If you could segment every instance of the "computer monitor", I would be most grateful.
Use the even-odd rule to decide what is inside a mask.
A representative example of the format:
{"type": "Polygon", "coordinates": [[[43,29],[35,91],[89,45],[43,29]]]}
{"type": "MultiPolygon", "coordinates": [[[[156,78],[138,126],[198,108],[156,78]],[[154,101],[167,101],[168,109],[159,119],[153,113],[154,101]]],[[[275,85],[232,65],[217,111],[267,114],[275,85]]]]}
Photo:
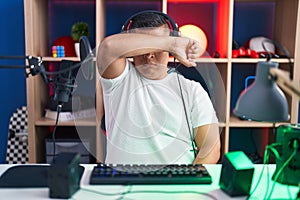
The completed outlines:
{"type": "Polygon", "coordinates": [[[277,149],[281,157],[276,158],[276,170],[272,177],[273,180],[280,183],[290,185],[295,185],[297,186],[300,182],[300,124],[289,124],[287,125],[283,125],[279,126],[277,130],[276,143],[278,143],[277,149]],[[288,162],[286,166],[283,165],[288,162]],[[292,154],[293,156],[289,161],[292,154]]]}

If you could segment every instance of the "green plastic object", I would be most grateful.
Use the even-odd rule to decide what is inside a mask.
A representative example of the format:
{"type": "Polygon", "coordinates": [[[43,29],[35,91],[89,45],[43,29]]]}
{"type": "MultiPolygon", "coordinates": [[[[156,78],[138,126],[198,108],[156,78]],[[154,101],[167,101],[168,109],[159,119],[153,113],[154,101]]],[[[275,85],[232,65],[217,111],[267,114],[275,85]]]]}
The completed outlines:
{"type": "Polygon", "coordinates": [[[276,139],[276,143],[278,144],[276,148],[280,156],[280,157],[276,159],[276,169],[272,177],[273,180],[280,183],[289,185],[293,185],[297,186],[300,182],[300,124],[288,124],[286,125],[282,125],[278,127],[277,132],[276,139]]]}
{"type": "Polygon", "coordinates": [[[240,151],[235,151],[233,152],[228,152],[224,157],[219,184],[220,188],[229,195],[232,196],[248,196],[250,192],[254,170],[254,166],[250,159],[246,156],[244,152],[240,151]]]}

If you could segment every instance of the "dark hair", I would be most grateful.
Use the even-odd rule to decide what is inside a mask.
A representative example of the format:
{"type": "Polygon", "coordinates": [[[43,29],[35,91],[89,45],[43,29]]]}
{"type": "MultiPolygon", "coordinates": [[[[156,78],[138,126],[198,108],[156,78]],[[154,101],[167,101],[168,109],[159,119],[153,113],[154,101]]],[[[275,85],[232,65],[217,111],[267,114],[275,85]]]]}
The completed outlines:
{"type": "Polygon", "coordinates": [[[130,29],[138,28],[149,27],[158,27],[163,25],[166,24],[168,25],[166,18],[156,13],[148,12],[140,14],[133,18],[131,23],[131,27],[130,29]]]}

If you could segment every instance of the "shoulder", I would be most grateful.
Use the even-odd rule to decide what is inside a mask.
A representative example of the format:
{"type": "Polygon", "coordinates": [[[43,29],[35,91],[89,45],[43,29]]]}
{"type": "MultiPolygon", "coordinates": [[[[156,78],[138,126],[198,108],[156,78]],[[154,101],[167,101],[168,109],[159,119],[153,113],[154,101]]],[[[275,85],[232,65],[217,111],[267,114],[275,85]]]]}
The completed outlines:
{"type": "Polygon", "coordinates": [[[204,87],[203,86],[201,82],[197,82],[197,81],[186,78],[182,75],[177,73],[173,73],[169,75],[172,75],[173,77],[173,84],[175,84],[177,83],[179,89],[183,91],[185,95],[186,95],[192,98],[196,98],[199,99],[199,97],[206,97],[210,98],[210,94],[208,89],[204,87]]]}
{"type": "Polygon", "coordinates": [[[202,88],[201,83],[194,80],[189,79],[185,77],[179,73],[171,73],[170,76],[172,76],[173,80],[176,80],[181,82],[179,83],[183,86],[181,87],[186,87],[190,89],[203,89],[203,86],[202,88]]]}

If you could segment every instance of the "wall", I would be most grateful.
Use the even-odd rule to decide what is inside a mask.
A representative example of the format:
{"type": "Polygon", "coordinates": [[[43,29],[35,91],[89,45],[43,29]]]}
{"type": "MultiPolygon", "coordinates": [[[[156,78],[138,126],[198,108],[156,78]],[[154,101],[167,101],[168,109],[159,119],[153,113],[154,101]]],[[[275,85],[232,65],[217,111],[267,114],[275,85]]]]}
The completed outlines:
{"type": "MultiPolygon", "coordinates": [[[[0,68],[0,95],[1,93],[0,103],[0,164],[5,162],[8,129],[8,125],[10,116],[19,106],[26,105],[26,84],[25,71],[24,69],[0,68]]],[[[0,1],[0,11],[1,15],[0,20],[0,25],[1,29],[0,36],[0,56],[10,55],[11,56],[24,56],[25,52],[24,19],[23,0],[10,0],[8,1],[0,1]]],[[[0,66],[19,65],[24,65],[25,61],[23,60],[10,60],[0,59],[0,66]]]]}

